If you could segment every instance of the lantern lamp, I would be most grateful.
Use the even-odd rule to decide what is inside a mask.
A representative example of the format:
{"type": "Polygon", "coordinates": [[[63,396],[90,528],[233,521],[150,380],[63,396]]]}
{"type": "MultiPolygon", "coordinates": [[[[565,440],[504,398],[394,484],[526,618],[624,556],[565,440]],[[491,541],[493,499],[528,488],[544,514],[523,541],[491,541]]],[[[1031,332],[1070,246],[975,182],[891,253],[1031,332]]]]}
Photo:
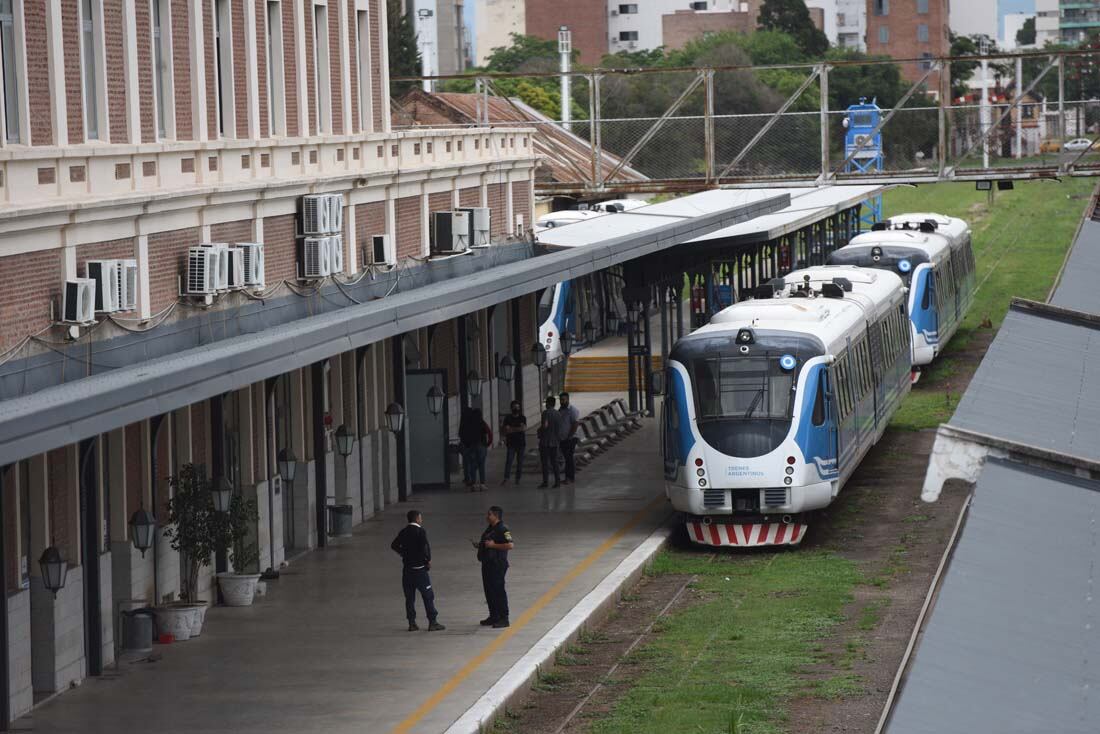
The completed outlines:
{"type": "Polygon", "coordinates": [[[596,326],[590,321],[586,321],[582,328],[583,337],[586,344],[592,344],[596,338],[596,326]]]}
{"type": "Polygon", "coordinates": [[[476,370],[471,370],[467,375],[467,390],[470,396],[475,398],[480,396],[482,391],[482,380],[476,370]]]}
{"type": "Polygon", "coordinates": [[[500,361],[498,370],[498,374],[501,379],[507,382],[511,382],[514,378],[516,363],[514,359],[511,355],[505,354],[500,361]]]}
{"type": "Polygon", "coordinates": [[[637,323],[641,311],[639,302],[635,301],[631,301],[627,307],[629,323],[637,323]]]}
{"type": "Polygon", "coordinates": [[[621,317],[615,312],[613,311],[608,314],[607,323],[608,331],[613,335],[618,334],[621,324],[621,317]]]}
{"type": "Polygon", "coordinates": [[[281,449],[278,454],[277,464],[279,473],[286,482],[293,483],[296,474],[297,462],[296,457],[291,449],[281,449]]]}
{"type": "Polygon", "coordinates": [[[437,416],[441,413],[445,396],[442,391],[438,386],[433,384],[426,394],[429,410],[433,416],[437,416]]]}
{"type": "Polygon", "coordinates": [[[135,548],[141,552],[143,558],[146,551],[151,548],[154,542],[156,523],[154,516],[141,505],[138,510],[134,512],[129,521],[131,539],[135,548]]]}
{"type": "Polygon", "coordinates": [[[545,347],[540,343],[537,342],[532,346],[531,350],[533,361],[537,368],[541,368],[546,364],[547,356],[545,347]]]}
{"type": "Polygon", "coordinates": [[[52,545],[45,549],[39,560],[43,584],[56,598],[57,593],[65,584],[68,568],[68,562],[61,555],[56,546],[52,545]]]}
{"type": "Polygon", "coordinates": [[[341,457],[346,459],[350,454],[352,450],[352,445],[354,437],[347,429],[346,424],[342,424],[335,430],[335,441],[337,450],[341,457]]]}
{"type": "Polygon", "coordinates": [[[229,481],[223,476],[217,480],[211,492],[213,499],[214,507],[217,512],[228,512],[232,496],[233,488],[229,481]]]}
{"type": "Polygon", "coordinates": [[[404,408],[399,404],[394,402],[389,405],[385,411],[385,416],[389,430],[395,434],[400,433],[403,429],[405,414],[404,408]]]}
{"type": "Polygon", "coordinates": [[[575,338],[572,332],[566,331],[560,335],[560,344],[562,353],[567,356],[570,355],[573,347],[575,338]]]}

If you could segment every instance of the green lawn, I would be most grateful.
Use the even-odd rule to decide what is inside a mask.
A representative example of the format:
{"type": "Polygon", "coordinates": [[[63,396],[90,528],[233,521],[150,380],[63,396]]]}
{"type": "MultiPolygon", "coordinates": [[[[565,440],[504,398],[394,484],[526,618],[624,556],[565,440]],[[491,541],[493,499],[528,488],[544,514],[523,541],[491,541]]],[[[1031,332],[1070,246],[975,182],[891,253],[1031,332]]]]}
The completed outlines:
{"type": "Polygon", "coordinates": [[[989,207],[987,193],[976,191],[972,183],[951,183],[893,189],[884,196],[884,212],[887,216],[908,211],[930,211],[964,218],[971,224],[977,269],[978,289],[969,313],[947,347],[944,356],[922,375],[921,382],[896,414],[891,425],[896,428],[915,430],[935,427],[951,418],[960,395],[940,389],[952,375],[951,354],[968,343],[971,334],[985,319],[999,328],[1013,295],[1044,302],[1061,266],[1091,192],[1096,183],[1095,179],[1064,179],[1061,183],[1040,181],[1017,183],[1013,190],[995,192],[993,206],[989,207]]]}

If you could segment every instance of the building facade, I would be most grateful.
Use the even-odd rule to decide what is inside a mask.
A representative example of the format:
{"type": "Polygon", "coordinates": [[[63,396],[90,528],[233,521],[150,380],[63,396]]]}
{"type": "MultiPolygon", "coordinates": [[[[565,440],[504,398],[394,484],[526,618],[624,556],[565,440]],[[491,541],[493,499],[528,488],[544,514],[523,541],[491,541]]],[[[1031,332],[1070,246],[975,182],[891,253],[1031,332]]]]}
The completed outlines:
{"type": "Polygon", "coordinates": [[[836,25],[837,29],[836,46],[861,52],[866,50],[866,20],[867,10],[865,0],[838,0],[836,25]]]}
{"type": "Polygon", "coordinates": [[[1036,0],[1036,45],[1041,47],[1048,42],[1074,45],[1081,43],[1100,30],[1100,0],[1036,0]]]}
{"type": "MultiPolygon", "coordinates": [[[[0,102],[0,308],[0,415],[40,395],[66,402],[88,382],[128,369],[132,379],[160,379],[198,354],[233,356],[294,330],[298,324],[480,267],[490,257],[438,257],[432,215],[465,207],[489,209],[495,259],[522,258],[533,213],[534,151],[529,129],[391,130],[385,0],[0,0],[3,91],[0,102]],[[306,212],[321,193],[340,204],[326,226],[306,212]]],[[[148,553],[135,550],[127,523],[137,508],[150,509],[163,526],[174,475],[191,463],[258,504],[259,520],[250,534],[260,556],[257,572],[327,542],[325,504],[349,504],[357,523],[435,479],[407,457],[409,435],[387,431],[385,409],[396,400],[413,411],[424,399],[403,397],[430,374],[444,389],[447,409],[437,423],[441,448],[456,429],[460,405],[476,405],[492,416],[514,395],[535,410],[538,374],[525,348],[538,338],[533,293],[336,354],[321,353],[306,367],[236,375],[233,388],[219,389],[223,372],[192,372],[188,400],[137,408],[145,388],[129,382],[103,401],[106,419],[46,436],[27,423],[25,438],[0,459],[6,647],[7,715],[18,718],[38,700],[100,672],[115,659],[117,612],[123,603],[159,604],[181,598],[180,559],[162,532],[148,553]],[[70,564],[66,584],[55,596],[45,587],[38,559],[51,546],[70,564]],[[503,354],[517,355],[516,380],[504,382],[496,369],[503,354]],[[339,456],[334,436],[339,425],[354,436],[348,456],[339,456]]],[[[221,558],[199,578],[198,598],[215,599],[214,572],[230,568],[221,558]]]]}
{"type": "Polygon", "coordinates": [[[494,48],[511,46],[511,34],[522,35],[526,33],[526,3],[522,0],[477,0],[475,8],[476,37],[475,44],[475,63],[480,66],[486,64],[494,48]]]}
{"type": "MultiPolygon", "coordinates": [[[[930,67],[932,58],[948,56],[950,48],[949,31],[949,0],[867,0],[867,26],[866,41],[868,54],[889,56],[904,61],[901,65],[903,78],[913,82],[923,77],[930,67]]],[[[939,88],[939,72],[934,71],[927,77],[926,86],[929,92],[935,94],[939,88]]]]}
{"type": "Polygon", "coordinates": [[[417,45],[422,61],[422,72],[423,76],[447,75],[459,73],[465,69],[465,32],[463,22],[463,2],[454,0],[410,0],[407,11],[411,17],[417,37],[417,45]]]}
{"type": "Polygon", "coordinates": [[[956,2],[951,5],[949,22],[951,31],[958,35],[965,36],[984,35],[996,40],[999,36],[999,23],[998,4],[997,0],[969,0],[965,2],[956,2]]]}

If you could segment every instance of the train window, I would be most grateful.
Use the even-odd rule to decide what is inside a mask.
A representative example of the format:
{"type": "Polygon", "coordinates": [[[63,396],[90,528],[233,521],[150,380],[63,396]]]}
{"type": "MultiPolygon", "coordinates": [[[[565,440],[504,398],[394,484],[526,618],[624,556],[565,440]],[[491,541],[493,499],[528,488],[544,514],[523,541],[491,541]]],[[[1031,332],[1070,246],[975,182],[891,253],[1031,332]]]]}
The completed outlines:
{"type": "Polygon", "coordinates": [[[825,420],[825,377],[826,373],[824,369],[819,372],[819,376],[812,414],[812,424],[815,426],[820,426],[824,424],[825,420]]]}
{"type": "Polygon", "coordinates": [[[700,420],[717,419],[790,419],[795,374],[781,370],[776,359],[761,357],[748,357],[729,359],[695,359],[694,376],[700,420]]]}

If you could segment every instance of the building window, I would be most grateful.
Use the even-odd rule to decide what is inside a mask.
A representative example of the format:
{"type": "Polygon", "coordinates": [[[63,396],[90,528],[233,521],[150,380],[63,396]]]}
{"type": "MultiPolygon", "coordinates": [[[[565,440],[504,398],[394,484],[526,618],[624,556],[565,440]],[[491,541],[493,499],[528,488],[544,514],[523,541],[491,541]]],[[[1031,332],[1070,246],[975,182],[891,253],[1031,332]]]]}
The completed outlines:
{"type": "Polygon", "coordinates": [[[225,136],[227,131],[233,131],[233,106],[232,101],[233,89],[232,66],[231,21],[229,0],[216,0],[215,11],[215,59],[217,75],[217,91],[216,98],[219,135],[225,136]]]}
{"type": "Polygon", "coordinates": [[[267,2],[266,46],[269,129],[271,135],[285,134],[285,110],[284,106],[285,86],[283,67],[284,59],[281,4],[276,0],[267,2]]]}
{"type": "Polygon", "coordinates": [[[880,44],[887,44],[889,41],[889,31],[887,26],[880,26],[878,35],[880,44]]]}
{"type": "Polygon", "coordinates": [[[846,24],[845,13],[837,13],[836,17],[838,26],[845,26],[846,24]]]}
{"type": "Polygon", "coordinates": [[[638,41],[638,31],[621,31],[619,34],[619,41],[638,41]]]}
{"type": "Polygon", "coordinates": [[[357,91],[359,103],[360,130],[364,131],[368,130],[372,122],[368,107],[371,103],[369,86],[370,82],[369,39],[369,19],[366,11],[358,11],[356,15],[356,40],[358,72],[358,87],[357,91]]]}
{"type": "Polygon", "coordinates": [[[873,15],[880,16],[885,16],[889,14],[889,0],[872,0],[873,11],[873,15]]]}
{"type": "Polygon", "coordinates": [[[923,43],[927,43],[929,39],[929,35],[928,28],[927,24],[918,24],[917,29],[917,40],[923,43]]]}
{"type": "Polygon", "coordinates": [[[170,54],[166,53],[164,29],[162,22],[162,15],[164,0],[151,0],[151,15],[153,22],[154,64],[154,79],[157,128],[158,134],[161,138],[166,137],[166,120],[168,113],[166,105],[168,100],[167,90],[171,90],[170,54]]]}
{"type": "Polygon", "coordinates": [[[90,140],[99,138],[97,72],[99,67],[95,62],[96,58],[95,25],[97,19],[95,15],[92,0],[82,0],[81,39],[83,47],[82,52],[82,71],[84,90],[84,110],[86,138],[90,140]]]}
{"type": "Polygon", "coordinates": [[[328,42],[327,7],[323,5],[314,5],[314,41],[313,45],[314,65],[314,88],[317,99],[316,110],[316,128],[318,132],[328,132],[330,119],[330,97],[329,74],[330,66],[328,42]]]}
{"type": "Polygon", "coordinates": [[[618,4],[618,10],[619,14],[625,15],[626,14],[638,14],[638,4],[618,4]]]}
{"type": "Polygon", "coordinates": [[[19,93],[16,62],[14,23],[12,8],[12,0],[0,0],[0,58],[2,62],[4,119],[5,125],[5,141],[12,143],[20,143],[19,93]]]}
{"type": "Polygon", "coordinates": [[[922,52],[921,56],[922,60],[920,63],[921,70],[928,70],[932,68],[932,54],[929,52],[922,52]]]}
{"type": "Polygon", "coordinates": [[[929,8],[928,0],[917,0],[916,5],[918,14],[928,14],[929,8]]]}

